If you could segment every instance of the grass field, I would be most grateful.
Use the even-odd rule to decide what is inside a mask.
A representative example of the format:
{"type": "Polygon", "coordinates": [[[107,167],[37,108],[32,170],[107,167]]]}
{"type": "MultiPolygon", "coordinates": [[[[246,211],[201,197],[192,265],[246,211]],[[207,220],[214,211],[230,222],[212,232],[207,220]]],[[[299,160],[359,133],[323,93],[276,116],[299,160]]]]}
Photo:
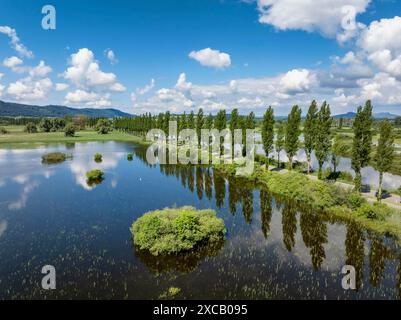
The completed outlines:
{"type": "Polygon", "coordinates": [[[63,132],[54,132],[46,133],[42,132],[31,134],[24,132],[24,126],[5,126],[8,133],[4,135],[0,135],[0,149],[9,148],[28,148],[37,147],[44,144],[58,143],[75,142],[105,141],[118,141],[127,142],[144,143],[144,141],[139,137],[118,131],[113,131],[108,134],[102,135],[93,130],[77,131],[74,137],[66,137],[63,132]]]}

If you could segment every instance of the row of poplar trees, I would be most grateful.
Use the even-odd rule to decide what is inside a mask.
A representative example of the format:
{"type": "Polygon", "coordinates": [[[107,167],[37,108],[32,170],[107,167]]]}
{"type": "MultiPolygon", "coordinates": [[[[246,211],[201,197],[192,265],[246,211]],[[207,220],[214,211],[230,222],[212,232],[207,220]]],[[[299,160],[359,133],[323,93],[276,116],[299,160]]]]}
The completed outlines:
{"type": "MultiPolygon", "coordinates": [[[[362,184],[362,178],[361,169],[372,163],[375,168],[379,173],[379,181],[378,200],[380,201],[382,197],[382,189],[383,173],[390,171],[394,156],[394,139],[393,128],[390,122],[386,120],[379,123],[379,138],[376,153],[372,156],[372,150],[373,122],[371,101],[368,100],[364,107],[359,107],[353,125],[354,136],[352,146],[352,168],[355,172],[355,177],[354,182],[356,191],[360,193],[362,184]]],[[[310,173],[312,152],[314,151],[319,165],[318,174],[319,179],[322,179],[323,165],[328,159],[333,150],[333,138],[331,129],[333,122],[329,105],[324,101],[319,109],[316,101],[312,101],[304,121],[303,136],[304,134],[304,149],[306,154],[308,166],[308,174],[310,173]]],[[[278,123],[277,134],[275,140],[275,121],[273,108],[269,107],[264,114],[262,124],[262,139],[263,147],[267,157],[275,150],[278,154],[284,149],[289,160],[289,169],[292,170],[293,166],[293,159],[300,147],[300,142],[299,137],[301,133],[301,109],[296,105],[292,109],[286,122],[278,123]]],[[[341,143],[336,137],[334,144],[341,143]]],[[[333,159],[338,155],[332,154],[333,159]]],[[[278,157],[278,163],[280,167],[280,160],[278,157]]]]}

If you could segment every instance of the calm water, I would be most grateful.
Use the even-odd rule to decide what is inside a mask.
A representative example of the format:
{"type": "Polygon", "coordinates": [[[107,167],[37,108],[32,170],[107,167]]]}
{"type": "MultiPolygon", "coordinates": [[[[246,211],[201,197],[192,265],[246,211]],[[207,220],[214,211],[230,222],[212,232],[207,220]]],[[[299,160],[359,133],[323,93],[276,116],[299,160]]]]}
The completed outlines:
{"type": "Polygon", "coordinates": [[[20,150],[0,150],[0,298],[103,298],[156,299],[171,286],[182,289],[177,298],[184,299],[243,298],[247,299],[292,298],[336,299],[355,298],[395,299],[401,298],[401,250],[393,239],[378,236],[355,225],[323,217],[317,213],[300,211],[294,204],[276,200],[271,195],[240,180],[226,179],[207,167],[149,166],[145,160],[145,149],[135,145],[109,142],[50,146],[46,149],[20,150]],[[159,208],[190,205],[200,208],[213,208],[225,222],[228,232],[226,240],[212,247],[202,247],[190,254],[171,257],[157,258],[136,250],[132,242],[129,228],[133,221],[147,211],[159,208]],[[358,291],[344,291],[341,286],[341,267],[346,264],[354,265],[358,273],[358,291]],[[53,291],[41,290],[41,267],[47,264],[55,266],[57,273],[57,289],[53,291]],[[60,150],[73,154],[73,159],[57,165],[48,166],[41,163],[41,154],[51,151],[60,150]],[[92,188],[86,184],[85,173],[94,168],[105,170],[105,181],[92,188]],[[95,152],[103,153],[103,163],[97,164],[92,160],[95,152]],[[132,162],[126,160],[127,152],[133,152],[135,156],[132,162]]]}

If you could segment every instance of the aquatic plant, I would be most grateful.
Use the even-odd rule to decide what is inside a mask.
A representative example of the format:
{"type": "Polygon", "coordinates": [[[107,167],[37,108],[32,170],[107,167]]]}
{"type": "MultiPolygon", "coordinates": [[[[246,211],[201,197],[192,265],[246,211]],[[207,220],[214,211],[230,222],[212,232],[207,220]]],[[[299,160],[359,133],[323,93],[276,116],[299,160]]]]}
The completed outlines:
{"type": "Polygon", "coordinates": [[[135,245],[142,250],[147,250],[153,255],[168,254],[172,254],[193,249],[198,245],[219,241],[223,238],[226,231],[223,220],[216,217],[215,211],[210,209],[202,210],[198,210],[189,206],[178,208],[167,208],[146,213],[134,222],[131,228],[135,245]]]}
{"type": "Polygon", "coordinates": [[[94,161],[98,163],[101,162],[102,162],[102,154],[98,153],[97,152],[94,156],[94,161]]]}
{"type": "Polygon", "coordinates": [[[69,157],[72,157],[61,152],[51,152],[53,153],[48,153],[43,155],[42,158],[42,163],[49,164],[55,164],[63,162],[69,157]]]}
{"type": "Polygon", "coordinates": [[[102,170],[96,169],[94,170],[89,171],[86,173],[87,181],[88,185],[100,184],[104,179],[104,173],[102,170]]]}
{"type": "Polygon", "coordinates": [[[133,159],[133,154],[132,153],[128,153],[127,158],[128,161],[132,161],[133,159]]]}

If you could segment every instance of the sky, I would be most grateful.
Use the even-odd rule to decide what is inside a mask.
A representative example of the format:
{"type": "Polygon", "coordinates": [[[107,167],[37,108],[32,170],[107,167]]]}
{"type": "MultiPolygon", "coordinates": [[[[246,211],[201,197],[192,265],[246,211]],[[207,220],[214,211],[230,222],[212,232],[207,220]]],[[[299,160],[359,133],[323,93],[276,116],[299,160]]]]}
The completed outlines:
{"type": "Polygon", "coordinates": [[[385,0],[168,0],[139,1],[51,0],[45,1],[1,0],[0,5],[0,100],[38,105],[56,104],[74,107],[115,108],[134,114],[164,112],[168,110],[173,113],[196,111],[201,107],[207,113],[216,113],[221,109],[231,110],[236,107],[243,113],[253,112],[260,116],[270,104],[277,115],[286,115],[293,105],[298,104],[305,111],[313,100],[329,102],[333,115],[353,111],[368,99],[372,100],[375,112],[401,113],[401,1],[385,0]],[[55,29],[43,29],[42,20],[49,12],[41,13],[44,5],[52,5],[55,10],[55,29]]]}

